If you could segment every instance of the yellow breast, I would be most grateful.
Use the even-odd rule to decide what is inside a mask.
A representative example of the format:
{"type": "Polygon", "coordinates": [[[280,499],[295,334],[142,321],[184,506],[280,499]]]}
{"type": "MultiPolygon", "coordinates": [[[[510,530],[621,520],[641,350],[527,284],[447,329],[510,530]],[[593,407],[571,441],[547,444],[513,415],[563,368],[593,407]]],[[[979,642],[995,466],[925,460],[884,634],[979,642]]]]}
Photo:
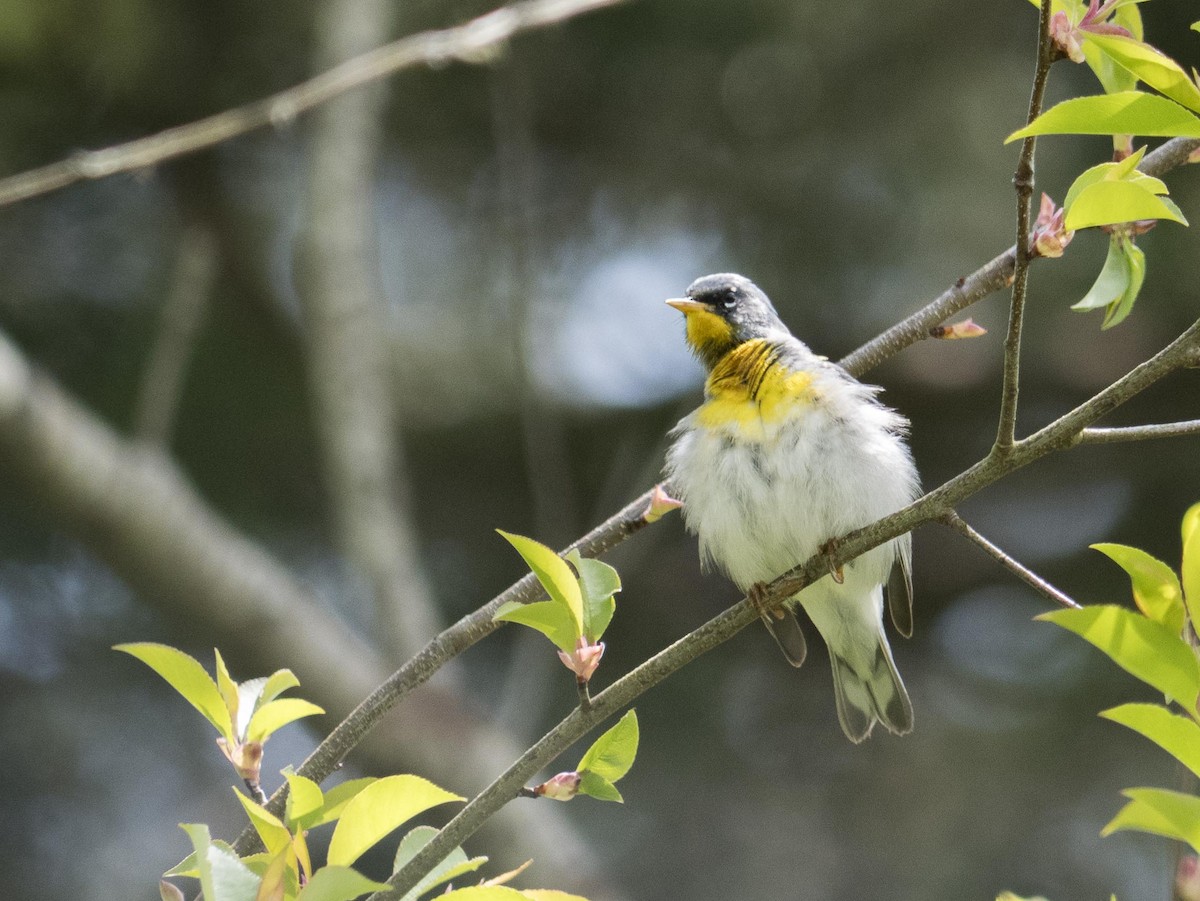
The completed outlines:
{"type": "Polygon", "coordinates": [[[707,399],[697,412],[697,423],[704,428],[729,432],[744,440],[761,441],[770,436],[774,427],[811,405],[816,397],[811,373],[790,369],[780,358],[778,346],[765,339],[757,339],[739,345],[723,357],[710,373],[705,390],[707,399]]]}

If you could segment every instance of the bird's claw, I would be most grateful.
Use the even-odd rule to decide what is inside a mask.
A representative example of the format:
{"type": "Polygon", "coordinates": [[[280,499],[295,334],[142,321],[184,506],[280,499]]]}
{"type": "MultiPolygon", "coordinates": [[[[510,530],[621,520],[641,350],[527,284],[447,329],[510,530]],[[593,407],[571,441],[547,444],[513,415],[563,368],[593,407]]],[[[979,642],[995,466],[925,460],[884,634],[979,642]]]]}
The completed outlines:
{"type": "Polygon", "coordinates": [[[763,619],[768,619],[772,616],[777,619],[783,619],[785,613],[779,606],[768,608],[767,603],[768,585],[764,582],[755,582],[748,591],[747,596],[751,604],[757,611],[763,619]]]}
{"type": "Polygon", "coordinates": [[[838,546],[837,539],[832,538],[820,547],[820,551],[826,558],[830,576],[834,582],[840,585],[844,583],[844,568],[841,564],[836,564],[836,554],[838,546]]]}

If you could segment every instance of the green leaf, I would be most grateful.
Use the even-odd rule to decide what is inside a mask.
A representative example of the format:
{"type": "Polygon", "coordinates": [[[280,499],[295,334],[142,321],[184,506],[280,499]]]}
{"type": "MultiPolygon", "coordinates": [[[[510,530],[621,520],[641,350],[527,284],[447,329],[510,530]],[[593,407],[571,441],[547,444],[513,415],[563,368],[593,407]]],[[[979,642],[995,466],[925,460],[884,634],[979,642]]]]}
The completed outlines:
{"type": "Polygon", "coordinates": [[[146,642],[115,645],[114,649],[131,655],[142,661],[157,673],[208,719],[223,737],[232,744],[235,740],[230,715],[215,681],[210,677],[198,661],[185,653],[167,645],[146,642]]]}
{"type": "Polygon", "coordinates": [[[562,605],[553,601],[544,601],[528,604],[512,602],[501,605],[492,620],[518,623],[534,629],[542,633],[559,648],[568,653],[573,650],[581,628],[562,605]]]}
{"type": "Polygon", "coordinates": [[[1181,524],[1181,535],[1183,548],[1181,572],[1184,596],[1192,626],[1200,626],[1200,504],[1195,504],[1186,511],[1181,524]]]}
{"type": "Polygon", "coordinates": [[[308,701],[297,698],[284,698],[271,701],[259,707],[252,716],[246,731],[247,741],[263,741],[281,727],[298,719],[313,715],[321,714],[325,712],[322,708],[308,701]]]}
{"type": "Polygon", "coordinates": [[[264,704],[273,700],[285,691],[298,686],[300,683],[298,679],[290,669],[280,669],[265,680],[257,701],[256,706],[264,704]]]}
{"type": "Polygon", "coordinates": [[[1091,548],[1104,554],[1120,566],[1130,578],[1135,602],[1143,614],[1166,627],[1174,634],[1179,634],[1183,628],[1184,614],[1181,586],[1178,579],[1170,567],[1140,549],[1113,543],[1091,544],[1091,548]]]}
{"type": "Polygon", "coordinates": [[[329,864],[337,866],[350,866],[363,853],[386,835],[414,816],[434,806],[464,798],[445,791],[431,782],[413,775],[396,775],[377,780],[357,793],[344,809],[331,838],[327,858],[329,864]]]}
{"type": "Polygon", "coordinates": [[[1200,32],[1200,20],[1191,25],[1191,29],[1200,32]]]}
{"type": "Polygon", "coordinates": [[[1129,282],[1125,292],[1117,302],[1106,309],[1101,327],[1104,331],[1121,323],[1130,313],[1142,286],[1145,276],[1145,254],[1132,240],[1122,240],[1118,242],[1120,251],[1125,259],[1129,274],[1129,282]]]}
{"type": "MultiPolygon", "coordinates": [[[[194,851],[162,875],[166,877],[180,876],[191,878],[198,878],[198,866],[195,852],[194,851]]],[[[210,841],[212,845],[223,848],[236,856],[236,853],[230,844],[218,839],[210,841]]],[[[251,858],[242,858],[243,862],[247,862],[251,858]]]]}
{"type": "Polygon", "coordinates": [[[1102,35],[1087,33],[1085,39],[1149,86],[1193,111],[1200,111],[1200,90],[1178,63],[1147,44],[1130,38],[1117,35],[1102,35]]]}
{"type": "Polygon", "coordinates": [[[349,901],[369,892],[381,891],[388,888],[387,884],[374,881],[348,867],[326,866],[317,871],[298,895],[297,901],[349,901]]]}
{"type": "Polygon", "coordinates": [[[1121,240],[1118,236],[1112,236],[1104,265],[1096,280],[1083,299],[1072,305],[1071,309],[1084,312],[1117,304],[1124,298],[1132,283],[1132,274],[1129,269],[1128,258],[1120,246],[1121,240]]]}
{"type": "Polygon", "coordinates": [[[325,805],[325,799],[322,791],[315,781],[296,774],[290,766],[283,771],[289,786],[289,794],[286,802],[285,821],[295,829],[307,829],[316,824],[325,805]]]}
{"type": "Polygon", "coordinates": [[[1177,792],[1154,788],[1135,788],[1126,790],[1122,793],[1131,800],[1104,828],[1101,834],[1105,836],[1119,830],[1130,830],[1146,832],[1183,841],[1200,853],[1200,798],[1177,792]]]}
{"type": "Polygon", "coordinates": [[[340,817],[346,805],[360,792],[378,779],[374,777],[363,777],[338,784],[324,793],[324,802],[318,818],[306,828],[310,828],[327,823],[332,822],[340,817]]]}
{"type": "MultiPolygon", "coordinates": [[[[479,869],[489,858],[481,856],[469,860],[461,847],[456,847],[441,861],[422,877],[415,887],[404,895],[401,901],[414,901],[434,887],[452,880],[463,874],[479,869]]],[[[398,871],[413,859],[420,850],[438,833],[437,829],[427,826],[418,826],[405,835],[398,847],[393,866],[393,873],[398,871]]]]}
{"type": "Polygon", "coordinates": [[[260,805],[234,788],[235,795],[245,810],[252,824],[269,853],[275,855],[292,843],[292,833],[280,819],[260,805]]]}
{"type": "Polygon", "coordinates": [[[214,648],[216,667],[216,684],[225,706],[235,727],[238,721],[239,699],[238,683],[231,678],[219,649],[214,648]]]}
{"type": "Polygon", "coordinates": [[[557,890],[549,889],[522,889],[521,894],[530,901],[589,901],[585,897],[557,890]]]}
{"type": "Polygon", "coordinates": [[[1083,188],[1066,210],[1063,227],[1070,230],[1144,220],[1168,220],[1187,225],[1187,220],[1178,212],[1178,208],[1168,204],[1160,197],[1135,180],[1102,180],[1083,188]]]}
{"type": "Polygon", "coordinates": [[[1160,624],[1128,609],[1109,605],[1096,605],[1082,608],[1052,611],[1041,615],[1038,619],[1053,622],[1079,635],[1100,649],[1125,670],[1181,704],[1188,711],[1195,711],[1197,698],[1200,693],[1200,671],[1195,654],[1183,639],[1160,624]]]}
{"type": "Polygon", "coordinates": [[[1200,777],[1200,725],[1191,718],[1175,714],[1160,705],[1130,703],[1102,712],[1101,716],[1123,725],[1147,738],[1169,753],[1200,777]]]}
{"type": "Polygon", "coordinates": [[[1177,136],[1200,137],[1200,118],[1176,102],[1157,95],[1133,90],[1075,98],[1061,102],[1039,116],[1027,126],[1011,134],[1005,140],[1006,144],[1032,135],[1065,134],[1106,135],[1127,134],[1145,136],[1177,136]]]}
{"type": "Polygon", "coordinates": [[[577,571],[583,599],[583,631],[592,644],[598,642],[609,625],[615,611],[615,602],[613,595],[621,590],[621,582],[617,570],[608,564],[596,559],[582,557],[576,549],[568,554],[567,558],[577,571]]]}
{"type": "Polygon", "coordinates": [[[636,756],[639,739],[639,727],[635,710],[630,710],[611,728],[599,737],[587,751],[576,769],[585,775],[589,772],[602,777],[611,782],[615,782],[624,776],[632,765],[636,756]]]}
{"type": "Polygon", "coordinates": [[[582,602],[579,584],[567,563],[550,548],[529,538],[497,530],[521,555],[553,601],[563,605],[568,611],[575,625],[575,637],[581,636],[583,619],[582,602]]]}
{"type": "Polygon", "coordinates": [[[260,879],[239,861],[235,855],[211,842],[208,827],[202,824],[180,824],[192,841],[202,893],[206,901],[255,901],[260,879]]]}
{"type": "Polygon", "coordinates": [[[609,801],[623,803],[623,798],[612,781],[591,771],[582,771],[577,794],[587,795],[603,801],[609,801]]]}

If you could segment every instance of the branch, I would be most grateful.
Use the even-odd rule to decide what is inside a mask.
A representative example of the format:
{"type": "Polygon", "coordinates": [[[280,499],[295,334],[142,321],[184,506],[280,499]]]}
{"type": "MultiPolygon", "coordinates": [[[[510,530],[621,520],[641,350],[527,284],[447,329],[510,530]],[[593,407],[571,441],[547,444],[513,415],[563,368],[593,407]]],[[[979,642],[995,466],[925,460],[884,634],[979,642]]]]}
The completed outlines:
{"type": "Polygon", "coordinates": [[[979,546],[987,553],[1032,588],[1055,603],[1065,607],[1076,608],[1081,606],[1063,592],[1022,564],[986,538],[969,525],[955,511],[951,511],[942,518],[943,522],[979,546]]]}
{"type": "MultiPolygon", "coordinates": [[[[305,360],[314,422],[320,442],[322,470],[340,547],[355,574],[367,588],[374,607],[374,629],[381,647],[396,664],[411,657],[443,624],[418,553],[418,541],[404,497],[404,459],[397,437],[398,423],[390,368],[387,313],[379,273],[373,188],[379,156],[380,120],[386,99],[381,83],[328,102],[313,115],[306,179],[306,207],[297,256],[306,348],[305,360]]],[[[386,0],[326,0],[318,7],[317,24],[318,68],[380,43],[389,30],[391,3],[386,0]]]]}
{"type": "Polygon", "coordinates": [[[160,325],[142,379],[135,410],[135,432],[140,440],[159,447],[167,447],[192,350],[203,322],[205,311],[216,276],[218,259],[215,238],[206,227],[194,225],[185,229],[181,236],[175,271],[160,314],[160,325]]]}
{"type": "Polygon", "coordinates": [[[480,64],[489,62],[504,43],[519,33],[553,25],[591,11],[625,2],[621,0],[528,0],[495,10],[459,26],[411,35],[355,57],[289,89],[258,101],[138,139],[100,150],[82,152],[64,160],[0,180],[0,207],[86,181],[143,168],[202,150],[260,128],[287,125],[300,114],[360,86],[420,65],[438,66],[453,62],[480,64]]]}
{"type": "MultiPolygon", "coordinates": [[[[1017,196],[1016,254],[1008,330],[1005,343],[1001,405],[996,440],[997,449],[1006,453],[1014,444],[1018,397],[1021,339],[1031,251],[1029,240],[1031,207],[1034,182],[1034,157],[1037,137],[1032,135],[1024,139],[1013,182],[1017,196]]],[[[1039,35],[1036,70],[1026,123],[1031,124],[1040,114],[1050,67],[1057,56],[1050,38],[1051,2],[1045,0],[1040,4],[1039,35]]]]}
{"type": "Polygon", "coordinates": [[[1082,430],[1077,437],[1076,444],[1104,444],[1196,435],[1200,433],[1200,419],[1170,423],[1124,427],[1101,428],[1095,427],[1082,430]]]}
{"type": "Polygon", "coordinates": [[[1012,472],[1053,451],[1070,447],[1077,432],[1179,367],[1190,365],[1200,353],[1200,322],[1196,323],[1167,347],[1098,394],[1001,455],[995,452],[898,512],[832,541],[836,559],[823,551],[771,582],[756,604],[745,598],[654,656],[592,698],[590,710],[575,709],[456,815],[411,861],[388,880],[389,889],[372,895],[370,901],[400,898],[414,886],[425,872],[466,839],[509,801],[517,797],[526,782],[582,736],[686,664],[721,644],[760,616],[761,607],[776,607],[829,572],[830,566],[843,565],[858,556],[925,523],[949,516],[956,504],[1012,472]]]}

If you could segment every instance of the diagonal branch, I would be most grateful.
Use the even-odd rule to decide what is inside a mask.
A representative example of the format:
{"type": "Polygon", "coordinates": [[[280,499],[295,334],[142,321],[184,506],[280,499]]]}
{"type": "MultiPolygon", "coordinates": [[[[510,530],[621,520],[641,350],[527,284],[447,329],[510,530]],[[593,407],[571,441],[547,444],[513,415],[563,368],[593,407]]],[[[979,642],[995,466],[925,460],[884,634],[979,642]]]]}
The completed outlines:
{"type": "Polygon", "coordinates": [[[966,523],[955,511],[950,511],[941,518],[943,522],[976,544],[1003,566],[1036,591],[1061,606],[1072,608],[1081,607],[1078,603],[1046,580],[1029,569],[966,523]]]}
{"type": "MultiPolygon", "coordinates": [[[[1016,254],[1009,322],[1005,344],[1001,404],[995,447],[1000,452],[1007,452],[1014,444],[1018,400],[1021,339],[1031,251],[1029,240],[1032,195],[1034,184],[1034,158],[1037,137],[1032,135],[1024,139],[1013,182],[1017,196],[1016,254]]],[[[1051,0],[1043,0],[1040,7],[1037,63],[1026,124],[1032,123],[1041,112],[1049,70],[1056,57],[1056,50],[1050,39],[1051,0]]]]}
{"type": "Polygon", "coordinates": [[[139,169],[196,152],[262,128],[289,124],[296,116],[366,83],[377,81],[405,69],[423,65],[436,66],[454,62],[477,64],[488,62],[503,44],[518,34],[555,24],[585,13],[624,2],[620,0],[528,0],[495,10],[458,26],[411,35],[355,57],[289,89],[263,99],[145,137],[99,150],[82,152],[64,160],[0,180],[0,207],[87,180],[93,180],[139,169]]]}
{"type": "Polygon", "coordinates": [[[1103,444],[1195,435],[1200,434],[1200,419],[1179,422],[1136,426],[1103,428],[1097,427],[1084,429],[1077,437],[1077,444],[1103,444]]]}

